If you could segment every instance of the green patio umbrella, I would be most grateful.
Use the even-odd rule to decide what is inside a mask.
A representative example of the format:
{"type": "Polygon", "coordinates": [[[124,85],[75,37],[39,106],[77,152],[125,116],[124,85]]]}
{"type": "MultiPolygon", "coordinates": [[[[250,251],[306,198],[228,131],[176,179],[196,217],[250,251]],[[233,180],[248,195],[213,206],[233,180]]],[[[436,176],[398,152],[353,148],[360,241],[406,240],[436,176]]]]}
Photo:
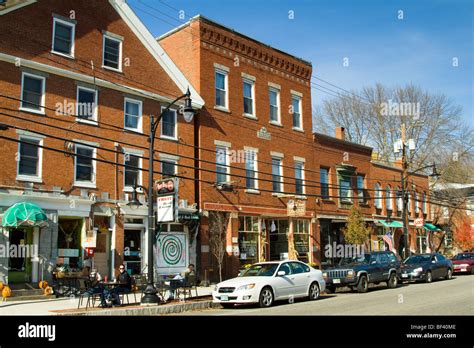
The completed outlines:
{"type": "Polygon", "coordinates": [[[21,202],[13,205],[7,209],[2,218],[2,227],[12,227],[31,226],[35,226],[42,227],[48,225],[48,219],[46,215],[42,209],[37,205],[33,203],[27,202],[21,202]]]}

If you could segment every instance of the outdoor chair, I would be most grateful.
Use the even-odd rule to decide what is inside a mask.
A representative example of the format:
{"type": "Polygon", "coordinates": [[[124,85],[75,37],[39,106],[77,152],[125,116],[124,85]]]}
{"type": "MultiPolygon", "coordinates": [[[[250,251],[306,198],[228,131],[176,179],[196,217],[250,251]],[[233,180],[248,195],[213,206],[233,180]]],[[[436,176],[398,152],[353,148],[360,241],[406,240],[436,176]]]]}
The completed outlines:
{"type": "Polygon", "coordinates": [[[185,302],[188,294],[188,298],[192,298],[192,290],[194,289],[197,298],[198,294],[197,289],[197,286],[196,275],[193,274],[189,274],[185,279],[184,285],[177,289],[177,297],[179,298],[180,293],[182,293],[184,297],[185,302]]]}
{"type": "Polygon", "coordinates": [[[94,307],[96,299],[100,299],[100,293],[90,293],[89,290],[93,288],[90,281],[85,279],[79,279],[79,295],[78,310],[83,303],[84,297],[87,297],[86,305],[85,309],[87,310],[87,309],[91,304],[93,308],[94,307]]]}

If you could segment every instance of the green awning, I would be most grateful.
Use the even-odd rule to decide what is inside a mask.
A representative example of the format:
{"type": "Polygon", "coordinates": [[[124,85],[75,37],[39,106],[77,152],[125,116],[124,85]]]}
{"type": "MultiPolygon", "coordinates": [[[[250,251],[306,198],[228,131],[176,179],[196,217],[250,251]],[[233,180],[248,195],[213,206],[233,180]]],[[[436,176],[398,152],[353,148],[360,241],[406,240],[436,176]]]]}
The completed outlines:
{"type": "Polygon", "coordinates": [[[402,228],[403,226],[403,224],[401,222],[397,221],[393,221],[389,223],[388,223],[384,220],[379,220],[378,222],[384,226],[387,227],[402,228]]]}
{"type": "Polygon", "coordinates": [[[34,226],[42,227],[48,225],[48,219],[46,215],[42,209],[37,205],[33,203],[27,202],[21,202],[13,205],[6,210],[2,218],[2,227],[11,227],[34,226]]]}
{"type": "Polygon", "coordinates": [[[425,223],[423,227],[425,227],[423,228],[429,231],[435,232],[436,231],[442,231],[441,229],[430,223],[425,223]]]}

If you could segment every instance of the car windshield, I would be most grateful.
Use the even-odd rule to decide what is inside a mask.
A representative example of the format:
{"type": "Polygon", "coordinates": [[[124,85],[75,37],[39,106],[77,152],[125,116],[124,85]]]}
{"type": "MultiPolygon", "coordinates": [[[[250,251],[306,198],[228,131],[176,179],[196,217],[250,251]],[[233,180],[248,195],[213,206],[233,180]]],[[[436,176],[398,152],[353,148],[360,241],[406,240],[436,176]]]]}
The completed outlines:
{"type": "Polygon", "coordinates": [[[428,262],[430,261],[431,255],[417,255],[415,256],[411,256],[404,261],[405,264],[415,264],[419,263],[428,262]]]}
{"type": "Polygon", "coordinates": [[[339,263],[339,265],[351,264],[356,263],[369,263],[371,259],[371,254],[360,254],[362,255],[358,255],[348,258],[342,258],[339,263]]]}
{"type": "Polygon", "coordinates": [[[461,254],[457,254],[454,258],[454,260],[461,260],[474,259],[474,253],[459,253],[461,254]]]}
{"type": "Polygon", "coordinates": [[[262,264],[256,264],[249,267],[241,276],[242,277],[259,276],[273,276],[278,266],[278,264],[274,263],[266,263],[262,264]]]}

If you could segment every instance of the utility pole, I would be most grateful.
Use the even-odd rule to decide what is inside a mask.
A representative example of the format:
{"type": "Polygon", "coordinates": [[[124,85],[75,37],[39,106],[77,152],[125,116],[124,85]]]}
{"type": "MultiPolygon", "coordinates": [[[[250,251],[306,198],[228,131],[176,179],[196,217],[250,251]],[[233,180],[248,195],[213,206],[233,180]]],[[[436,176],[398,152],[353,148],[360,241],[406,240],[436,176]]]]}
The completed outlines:
{"type": "Polygon", "coordinates": [[[403,223],[404,243],[404,253],[403,258],[405,259],[409,256],[408,233],[408,229],[409,221],[407,205],[408,205],[408,176],[407,178],[408,170],[408,166],[406,150],[406,127],[404,122],[401,126],[402,146],[402,174],[401,178],[402,194],[403,203],[402,216],[403,223]]]}

